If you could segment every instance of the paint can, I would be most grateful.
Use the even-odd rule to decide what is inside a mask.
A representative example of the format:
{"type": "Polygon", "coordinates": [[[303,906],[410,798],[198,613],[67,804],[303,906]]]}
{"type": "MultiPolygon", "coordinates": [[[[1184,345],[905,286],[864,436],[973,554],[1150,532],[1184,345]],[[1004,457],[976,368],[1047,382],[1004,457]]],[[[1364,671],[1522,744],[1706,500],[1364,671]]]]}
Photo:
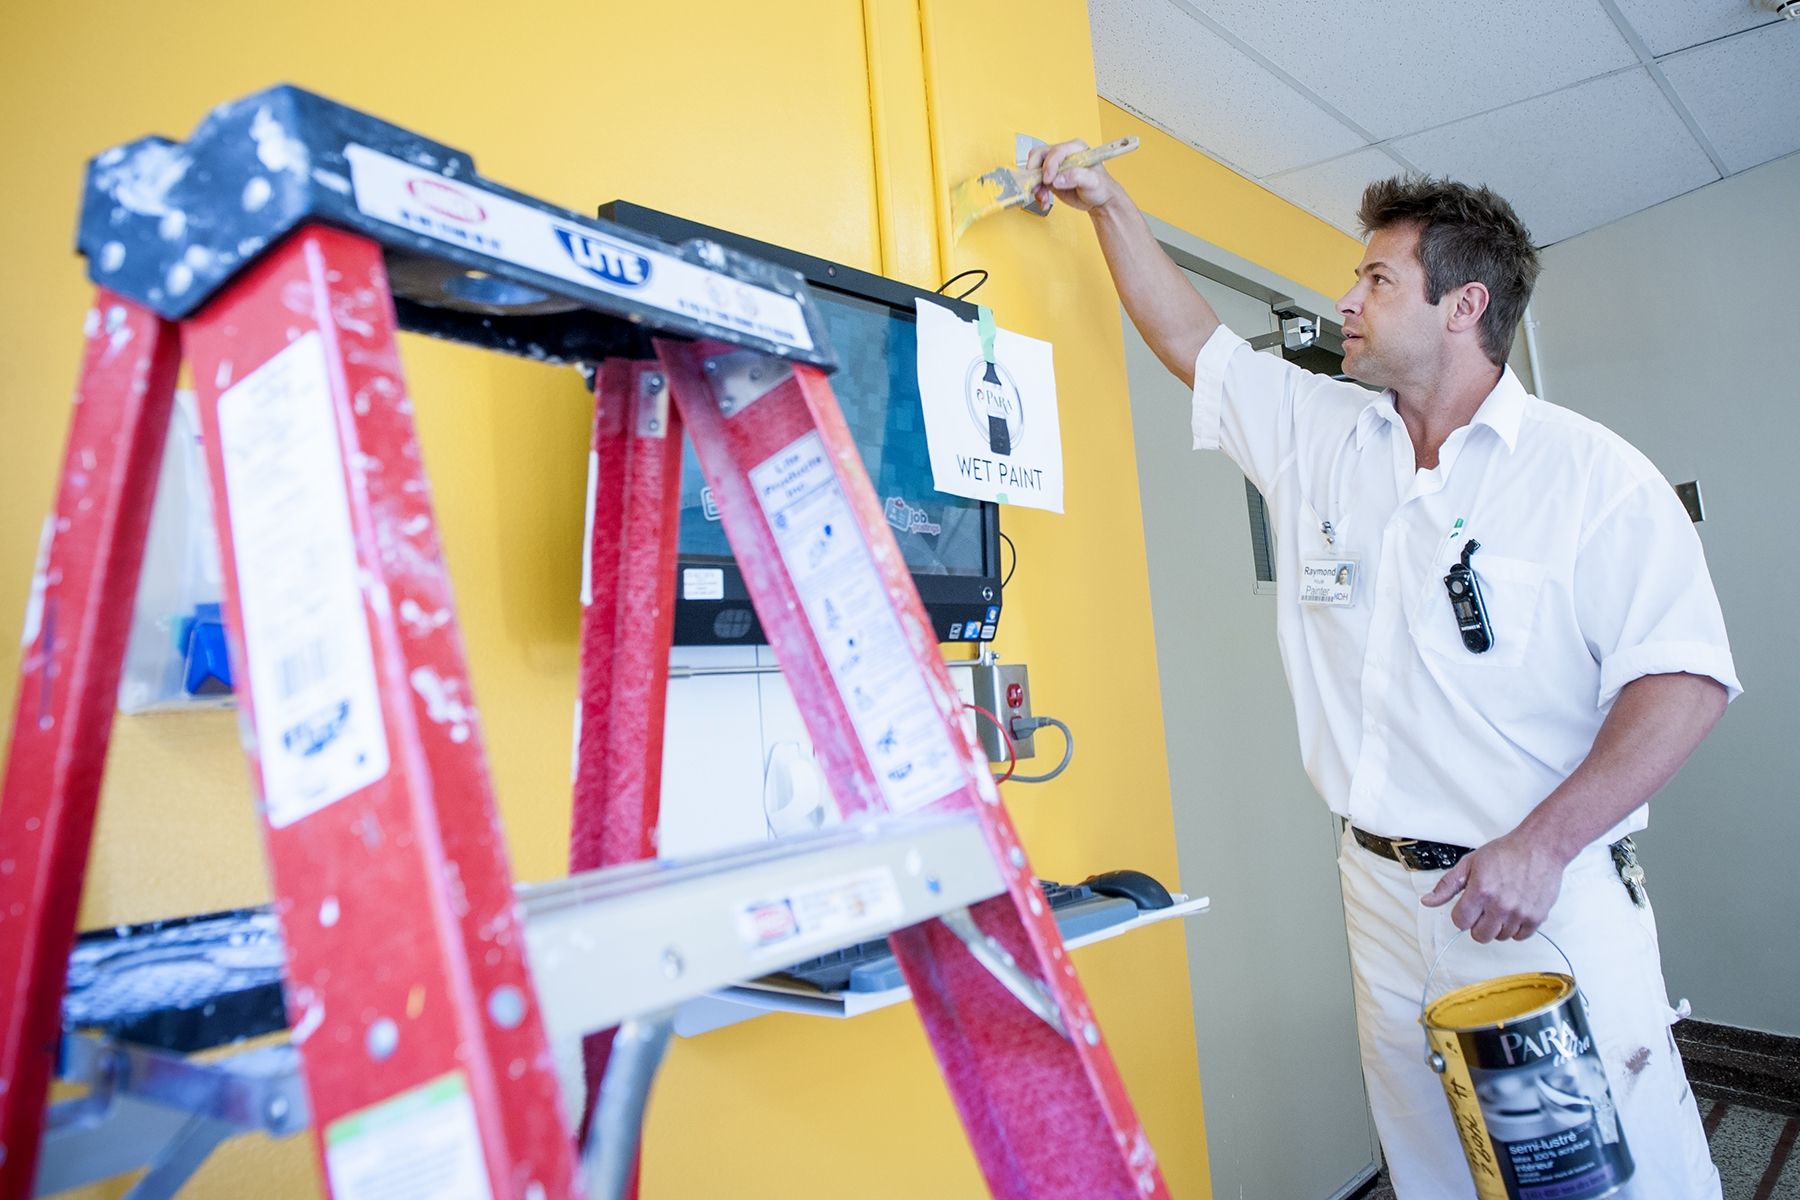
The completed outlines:
{"type": "Polygon", "coordinates": [[[1420,1009],[1428,1047],[1427,1061],[1440,1076],[1480,1200],[1596,1200],[1616,1194],[1633,1175],[1634,1166],[1587,1019],[1587,1003],[1559,946],[1547,937],[1570,971],[1511,974],[1459,988],[1427,1003],[1442,951],[1428,975],[1420,1009]]]}

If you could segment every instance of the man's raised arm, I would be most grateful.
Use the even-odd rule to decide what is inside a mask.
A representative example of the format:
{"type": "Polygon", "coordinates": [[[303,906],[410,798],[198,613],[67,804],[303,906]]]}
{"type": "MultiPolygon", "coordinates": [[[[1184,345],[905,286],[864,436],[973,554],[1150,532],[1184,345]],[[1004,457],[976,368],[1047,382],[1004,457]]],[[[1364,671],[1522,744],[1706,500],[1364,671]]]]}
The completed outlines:
{"type": "Polygon", "coordinates": [[[1063,160],[1087,144],[1078,140],[1033,150],[1028,165],[1042,165],[1045,182],[1035,199],[1046,204],[1051,195],[1091,216],[1107,266],[1129,317],[1151,349],[1169,370],[1191,388],[1196,355],[1220,324],[1217,314],[1157,242],[1145,218],[1127,193],[1102,166],[1062,169],[1063,160]]]}

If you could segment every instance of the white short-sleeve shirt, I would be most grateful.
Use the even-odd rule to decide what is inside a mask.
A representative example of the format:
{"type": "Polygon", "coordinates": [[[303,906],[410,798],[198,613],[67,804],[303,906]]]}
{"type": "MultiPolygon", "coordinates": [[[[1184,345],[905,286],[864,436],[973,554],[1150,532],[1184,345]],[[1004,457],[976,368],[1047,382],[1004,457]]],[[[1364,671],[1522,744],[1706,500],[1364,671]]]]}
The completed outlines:
{"type": "MultiPolygon", "coordinates": [[[[1444,441],[1436,469],[1420,471],[1393,397],[1296,368],[1220,328],[1197,356],[1192,415],[1195,448],[1224,450],[1265,495],[1277,542],[1278,643],[1294,699],[1304,767],[1333,812],[1376,834],[1479,846],[1511,830],[1583,761],[1621,686],[1645,674],[1684,672],[1716,678],[1733,698],[1741,691],[1699,538],[1674,492],[1648,459],[1602,425],[1528,394],[1508,368],[1472,420],[1444,441]],[[1494,644],[1483,654],[1465,648],[1443,579],[1471,539],[1480,546],[1469,558],[1483,593],[1494,644]],[[1301,578],[1323,582],[1311,594],[1336,603],[1302,603],[1301,578]]],[[[1648,810],[1642,806],[1606,835],[1608,841],[1645,826],[1648,810]]]]}

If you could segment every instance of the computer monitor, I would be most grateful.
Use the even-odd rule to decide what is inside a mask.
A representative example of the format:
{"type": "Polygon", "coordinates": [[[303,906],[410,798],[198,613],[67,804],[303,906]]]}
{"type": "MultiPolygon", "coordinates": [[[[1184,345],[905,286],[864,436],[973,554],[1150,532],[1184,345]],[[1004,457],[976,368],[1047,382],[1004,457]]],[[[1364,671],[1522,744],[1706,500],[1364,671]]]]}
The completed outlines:
{"type": "MultiPolygon", "coordinates": [[[[623,201],[613,201],[598,210],[602,218],[676,245],[701,237],[801,272],[809,284],[840,366],[829,379],[939,642],[991,640],[1001,606],[998,505],[935,491],[917,381],[916,299],[924,296],[970,321],[977,316],[975,307],[879,276],[623,201]]],[[[674,631],[676,645],[762,644],[766,642],[691,445],[684,449],[674,631]]]]}

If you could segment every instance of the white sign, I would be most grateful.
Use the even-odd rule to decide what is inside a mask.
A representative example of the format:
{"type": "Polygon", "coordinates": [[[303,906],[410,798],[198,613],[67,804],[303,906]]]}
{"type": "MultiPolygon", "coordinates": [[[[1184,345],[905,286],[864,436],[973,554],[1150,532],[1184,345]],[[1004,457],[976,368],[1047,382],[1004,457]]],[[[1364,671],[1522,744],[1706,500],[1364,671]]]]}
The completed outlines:
{"type": "Polygon", "coordinates": [[[918,319],[918,374],[935,488],[945,493],[1008,504],[1063,512],[1063,464],[1051,344],[1002,329],[996,332],[993,361],[986,360],[977,324],[963,321],[939,304],[921,298],[916,302],[918,319]]]}
{"type": "Polygon", "coordinates": [[[489,191],[449,179],[368,148],[351,143],[345,151],[351,166],[357,208],[375,219],[643,304],[804,350],[814,348],[799,302],[794,299],[574,223],[558,221],[543,211],[489,191]]]}
{"type": "MultiPolygon", "coordinates": [[[[820,435],[811,431],[750,471],[750,480],[888,808],[895,813],[910,813],[962,787],[961,756],[932,697],[868,548],[857,532],[850,506],[836,478],[820,435]]],[[[934,641],[923,631],[915,631],[914,645],[934,641]]]]}
{"type": "Polygon", "coordinates": [[[346,494],[347,482],[320,335],[312,330],[290,344],[220,396],[218,412],[264,799],[270,825],[282,828],[383,778],[389,761],[346,494]]]}

